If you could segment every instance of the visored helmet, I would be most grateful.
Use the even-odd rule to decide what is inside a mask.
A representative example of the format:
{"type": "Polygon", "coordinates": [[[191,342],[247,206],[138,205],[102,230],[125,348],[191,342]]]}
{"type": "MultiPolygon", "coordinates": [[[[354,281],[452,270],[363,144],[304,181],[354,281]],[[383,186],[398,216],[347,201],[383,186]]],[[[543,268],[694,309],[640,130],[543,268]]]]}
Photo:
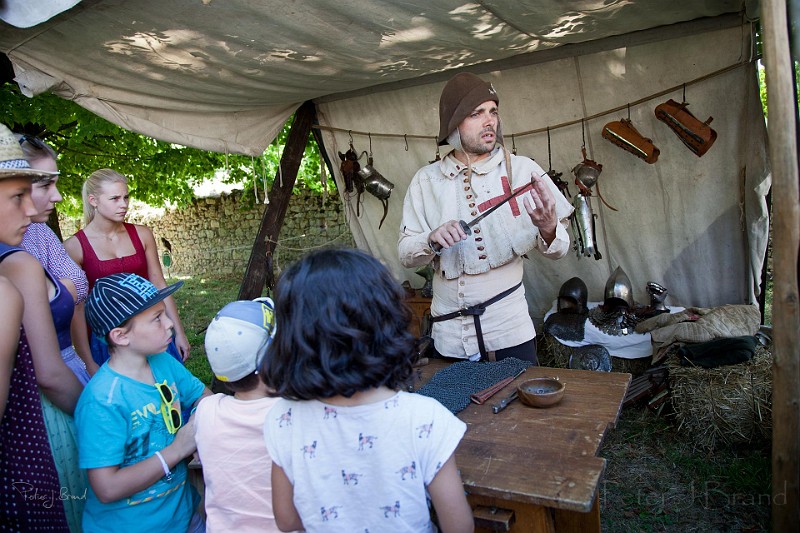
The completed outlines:
{"type": "Polygon", "coordinates": [[[667,310],[667,309],[664,303],[668,292],[667,288],[653,281],[649,281],[646,285],[646,290],[650,297],[650,306],[655,310],[667,310]]]}
{"type": "Polygon", "coordinates": [[[608,310],[617,308],[623,305],[631,309],[634,307],[633,291],[630,279],[619,265],[606,282],[604,294],[604,308],[608,310]]]}
{"type": "Polygon", "coordinates": [[[558,295],[557,306],[558,312],[572,314],[583,314],[587,312],[588,290],[584,281],[578,277],[573,277],[565,282],[561,287],[558,295]]]}

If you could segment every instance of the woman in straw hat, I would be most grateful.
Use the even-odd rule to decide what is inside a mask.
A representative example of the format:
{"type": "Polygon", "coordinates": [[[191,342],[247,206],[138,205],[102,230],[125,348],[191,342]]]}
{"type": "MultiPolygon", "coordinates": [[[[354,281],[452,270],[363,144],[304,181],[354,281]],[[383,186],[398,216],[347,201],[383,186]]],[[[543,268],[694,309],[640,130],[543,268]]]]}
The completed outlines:
{"type": "MultiPolygon", "coordinates": [[[[89,382],[90,376],[86,365],[73,346],[70,330],[73,323],[85,330],[86,324],[82,306],[76,309],[77,302],[85,300],[88,290],[86,275],[67,253],[58,237],[45,223],[56,205],[62,198],[57,188],[59,175],[55,151],[37,137],[15,134],[25,157],[33,169],[49,172],[47,176],[34,178],[32,184],[31,198],[37,213],[31,217],[32,222],[25,231],[21,246],[39,262],[56,288],[49,301],[52,321],[56,330],[58,345],[62,359],[83,385],[89,382]]],[[[69,495],[84,495],[87,488],[87,474],[78,466],[78,453],[77,430],[73,417],[52,404],[47,398],[42,398],[43,414],[61,486],[69,495]]],[[[62,499],[70,531],[80,531],[85,499],[80,497],[62,499]]],[[[93,362],[87,343],[84,353],[92,369],[96,371],[97,365],[93,362]]]]}
{"type": "Polygon", "coordinates": [[[33,179],[51,174],[32,169],[24,157],[18,141],[6,126],[0,124],[0,275],[7,277],[24,298],[23,329],[21,333],[4,415],[0,423],[0,473],[0,522],[11,531],[69,531],[62,501],[62,492],[43,416],[42,399],[46,398],[68,414],[72,413],[83,387],[61,358],[49,304],[50,297],[55,294],[56,286],[36,260],[18,247],[36,211],[30,196],[33,179]]]}

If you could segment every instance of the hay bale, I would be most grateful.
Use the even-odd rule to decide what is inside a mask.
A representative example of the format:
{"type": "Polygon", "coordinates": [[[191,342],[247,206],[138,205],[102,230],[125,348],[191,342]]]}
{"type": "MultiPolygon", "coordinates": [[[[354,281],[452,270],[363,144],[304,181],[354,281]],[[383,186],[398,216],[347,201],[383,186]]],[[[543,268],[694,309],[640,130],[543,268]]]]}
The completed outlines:
{"type": "MultiPolygon", "coordinates": [[[[572,352],[570,347],[561,343],[552,335],[544,333],[537,340],[537,351],[539,363],[542,366],[557,368],[568,368],[570,356],[572,352]]],[[[647,357],[635,359],[630,359],[615,357],[611,355],[612,372],[630,373],[635,377],[643,374],[651,365],[651,357],[647,357]]]]}
{"type": "Polygon", "coordinates": [[[629,373],[634,377],[642,375],[651,365],[652,357],[647,357],[631,359],[616,357],[612,355],[611,359],[612,363],[612,372],[629,373]]]}
{"type": "Polygon", "coordinates": [[[696,446],[710,451],[718,447],[770,441],[772,432],[771,406],[772,384],[772,352],[759,345],[753,358],[748,362],[709,369],[692,366],[681,366],[676,356],[667,359],[672,403],[679,426],[677,432],[691,440],[696,446]]]}
{"type": "Polygon", "coordinates": [[[567,368],[571,352],[571,348],[560,343],[554,336],[544,333],[537,341],[537,357],[541,366],[556,368],[567,368]]]}

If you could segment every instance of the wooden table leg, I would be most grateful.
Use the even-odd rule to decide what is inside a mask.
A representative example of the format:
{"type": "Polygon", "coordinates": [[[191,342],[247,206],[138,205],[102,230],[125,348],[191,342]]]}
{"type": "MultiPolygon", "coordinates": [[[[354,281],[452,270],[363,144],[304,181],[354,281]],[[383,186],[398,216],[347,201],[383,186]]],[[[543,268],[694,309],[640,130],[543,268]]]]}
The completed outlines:
{"type": "Polygon", "coordinates": [[[559,533],[567,532],[582,533],[600,533],[601,529],[599,501],[599,495],[596,491],[593,507],[588,513],[555,509],[554,512],[555,530],[559,533]]]}
{"type": "Polygon", "coordinates": [[[480,527],[476,524],[475,533],[487,533],[497,531],[508,531],[512,533],[554,533],[555,529],[551,511],[545,507],[537,505],[510,501],[470,494],[467,499],[473,509],[479,506],[509,510],[515,514],[510,529],[486,527],[480,527]]]}

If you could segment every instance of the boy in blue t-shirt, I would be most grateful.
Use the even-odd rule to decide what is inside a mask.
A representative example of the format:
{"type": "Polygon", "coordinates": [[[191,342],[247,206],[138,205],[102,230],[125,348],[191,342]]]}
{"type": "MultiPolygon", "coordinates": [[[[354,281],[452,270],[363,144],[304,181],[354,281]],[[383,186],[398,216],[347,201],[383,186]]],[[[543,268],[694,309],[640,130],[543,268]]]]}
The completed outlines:
{"type": "Polygon", "coordinates": [[[109,345],[110,358],[88,383],[80,397],[75,412],[78,435],[80,467],[88,470],[90,488],[83,516],[83,527],[86,532],[171,531],[203,530],[202,520],[195,512],[199,502],[198,494],[187,481],[187,468],[184,460],[195,451],[193,419],[184,419],[181,405],[192,406],[211,392],[181,364],[165,352],[172,338],[172,323],[166,314],[163,300],[181,287],[183,281],[160,290],[139,275],[122,273],[98,279],[86,303],[86,316],[93,333],[109,345]]]}

